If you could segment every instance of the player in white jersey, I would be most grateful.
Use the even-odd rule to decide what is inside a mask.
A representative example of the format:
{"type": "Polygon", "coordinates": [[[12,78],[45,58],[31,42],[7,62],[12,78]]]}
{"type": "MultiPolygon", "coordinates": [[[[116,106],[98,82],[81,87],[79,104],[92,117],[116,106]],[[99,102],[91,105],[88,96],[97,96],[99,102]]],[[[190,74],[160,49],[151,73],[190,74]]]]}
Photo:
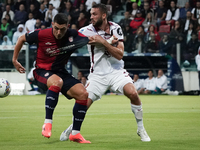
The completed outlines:
{"type": "MultiPolygon", "coordinates": [[[[110,88],[114,91],[122,93],[130,99],[132,112],[134,113],[138,127],[137,133],[141,138],[142,141],[151,141],[144,127],[143,122],[143,114],[142,105],[139,97],[137,91],[134,86],[131,78],[128,73],[124,68],[124,63],[122,59],[123,57],[124,49],[123,38],[123,34],[120,26],[113,22],[107,22],[107,10],[106,5],[102,4],[97,4],[92,7],[91,12],[91,24],[85,27],[80,29],[79,31],[86,36],[90,37],[90,41],[88,47],[90,58],[91,64],[90,73],[88,77],[88,81],[86,87],[89,94],[88,102],[87,106],[90,107],[93,102],[101,98],[101,96],[105,93],[108,88],[110,88]],[[110,37],[114,39],[109,41],[110,37]]],[[[69,135],[72,125],[62,132],[60,139],[61,141],[65,140],[70,139],[70,135],[74,133],[73,132],[69,135]]]]}
{"type": "Polygon", "coordinates": [[[155,76],[154,78],[153,73],[153,72],[154,71],[150,70],[149,69],[148,74],[149,77],[144,80],[144,92],[142,93],[147,94],[152,94],[156,88],[155,76]]]}

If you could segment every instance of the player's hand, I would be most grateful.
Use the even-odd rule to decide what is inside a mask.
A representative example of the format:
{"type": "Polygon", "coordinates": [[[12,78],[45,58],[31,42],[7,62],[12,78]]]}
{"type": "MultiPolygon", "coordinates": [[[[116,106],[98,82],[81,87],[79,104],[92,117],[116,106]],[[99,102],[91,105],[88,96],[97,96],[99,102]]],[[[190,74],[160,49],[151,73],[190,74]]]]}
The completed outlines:
{"type": "Polygon", "coordinates": [[[87,43],[92,45],[96,44],[100,44],[104,42],[105,42],[105,38],[104,40],[100,35],[94,35],[96,36],[92,36],[88,39],[91,40],[87,43]]]}
{"type": "Polygon", "coordinates": [[[25,73],[26,70],[25,69],[18,61],[13,61],[13,64],[18,72],[21,73],[25,73]]]}

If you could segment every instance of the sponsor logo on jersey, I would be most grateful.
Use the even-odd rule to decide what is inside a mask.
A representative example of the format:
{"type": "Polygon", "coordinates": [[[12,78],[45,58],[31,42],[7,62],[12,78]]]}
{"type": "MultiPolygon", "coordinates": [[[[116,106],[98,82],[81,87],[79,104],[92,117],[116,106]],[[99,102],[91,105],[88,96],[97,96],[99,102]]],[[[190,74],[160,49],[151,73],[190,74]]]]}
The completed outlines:
{"type": "Polygon", "coordinates": [[[46,45],[52,45],[52,43],[48,42],[46,43],[44,44],[46,45]]]}
{"type": "Polygon", "coordinates": [[[73,36],[69,37],[69,41],[72,42],[73,42],[73,37],[71,37],[73,36]]]}
{"type": "Polygon", "coordinates": [[[92,29],[88,28],[87,29],[87,30],[92,31],[94,31],[92,29]]]}
{"type": "Polygon", "coordinates": [[[44,75],[45,77],[49,76],[49,74],[48,72],[44,75]]]}

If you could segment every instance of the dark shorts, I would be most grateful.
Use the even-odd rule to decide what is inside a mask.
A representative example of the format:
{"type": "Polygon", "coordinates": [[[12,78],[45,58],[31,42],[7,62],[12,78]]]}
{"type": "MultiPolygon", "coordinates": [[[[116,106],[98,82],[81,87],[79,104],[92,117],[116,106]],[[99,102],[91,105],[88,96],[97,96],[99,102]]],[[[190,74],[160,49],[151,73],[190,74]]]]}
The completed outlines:
{"type": "Polygon", "coordinates": [[[47,84],[47,80],[51,75],[55,74],[61,78],[62,78],[63,82],[63,85],[61,89],[61,93],[67,97],[69,99],[71,99],[71,97],[67,95],[67,91],[73,86],[76,84],[81,83],[79,80],[75,79],[72,75],[67,72],[67,70],[58,71],[54,71],[41,69],[36,69],[33,71],[34,77],[39,88],[40,88],[45,91],[48,90],[47,84]]]}

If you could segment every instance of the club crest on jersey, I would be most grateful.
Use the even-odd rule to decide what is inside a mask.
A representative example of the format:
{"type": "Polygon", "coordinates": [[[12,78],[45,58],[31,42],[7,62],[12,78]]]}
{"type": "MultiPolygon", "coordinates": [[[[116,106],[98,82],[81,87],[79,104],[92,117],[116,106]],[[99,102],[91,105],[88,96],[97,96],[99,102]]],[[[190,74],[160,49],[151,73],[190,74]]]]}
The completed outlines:
{"type": "Polygon", "coordinates": [[[69,37],[69,41],[72,42],[73,42],[73,37],[71,37],[73,36],[69,37]]]}

